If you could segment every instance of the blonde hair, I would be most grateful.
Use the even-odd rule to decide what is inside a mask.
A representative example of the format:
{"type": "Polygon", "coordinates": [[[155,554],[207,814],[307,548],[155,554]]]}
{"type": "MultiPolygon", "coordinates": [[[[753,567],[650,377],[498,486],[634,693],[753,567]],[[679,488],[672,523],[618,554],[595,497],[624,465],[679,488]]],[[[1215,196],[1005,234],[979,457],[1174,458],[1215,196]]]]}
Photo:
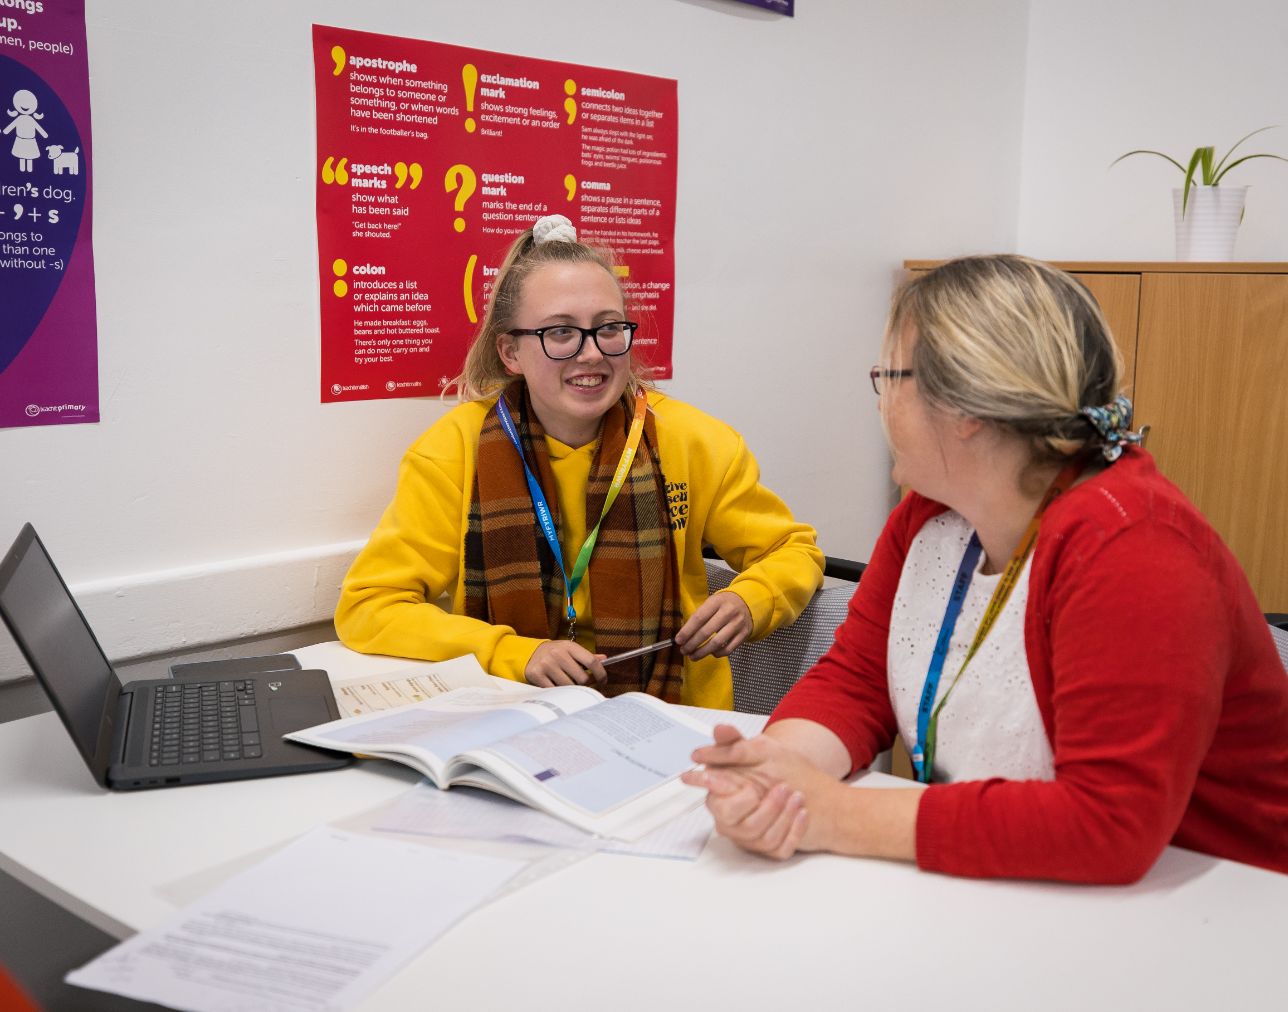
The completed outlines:
{"type": "MultiPolygon", "coordinates": [[[[529,276],[541,267],[554,263],[588,263],[600,267],[612,277],[620,294],[621,287],[613,268],[613,258],[609,251],[582,243],[551,239],[536,245],[531,228],[522,232],[510,247],[497,275],[484,317],[467,354],[462,372],[447,387],[444,394],[455,389],[462,400],[481,400],[496,394],[515,378],[507,372],[497,348],[497,339],[513,328],[524,284],[529,276]]],[[[630,393],[641,385],[649,385],[643,370],[631,352],[630,393]]]]}
{"type": "Polygon", "coordinates": [[[1120,392],[1123,363],[1096,300],[1075,278],[1047,264],[1012,254],[955,259],[906,283],[894,296],[883,349],[883,363],[889,366],[898,336],[909,328],[917,334],[910,364],[922,396],[935,407],[997,425],[1029,440],[1033,464],[1060,461],[1079,454],[1097,443],[1099,437],[1079,408],[1106,405],[1120,392]]]}

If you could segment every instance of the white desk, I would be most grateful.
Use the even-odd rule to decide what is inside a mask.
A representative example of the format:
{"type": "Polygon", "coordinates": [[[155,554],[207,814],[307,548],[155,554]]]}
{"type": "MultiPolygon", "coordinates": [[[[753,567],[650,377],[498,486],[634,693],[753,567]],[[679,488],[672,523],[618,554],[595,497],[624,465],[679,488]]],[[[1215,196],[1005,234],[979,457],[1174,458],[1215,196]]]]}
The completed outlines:
{"type": "MultiPolygon", "coordinates": [[[[907,1004],[957,1010],[1283,1008],[1288,984],[1280,957],[1288,934],[1288,877],[1171,848],[1142,883],[1124,889],[955,880],[895,864],[808,854],[781,865],[754,858],[717,839],[696,863],[599,855],[576,864],[474,912],[371,998],[363,1008],[476,1010],[852,1009],[907,1004]]],[[[89,921],[119,936],[154,924],[174,909],[155,889],[394,797],[415,781],[414,774],[395,764],[371,762],[339,772],[148,792],[108,793],[96,789],[55,715],[45,714],[0,726],[0,866],[89,921]]]]}

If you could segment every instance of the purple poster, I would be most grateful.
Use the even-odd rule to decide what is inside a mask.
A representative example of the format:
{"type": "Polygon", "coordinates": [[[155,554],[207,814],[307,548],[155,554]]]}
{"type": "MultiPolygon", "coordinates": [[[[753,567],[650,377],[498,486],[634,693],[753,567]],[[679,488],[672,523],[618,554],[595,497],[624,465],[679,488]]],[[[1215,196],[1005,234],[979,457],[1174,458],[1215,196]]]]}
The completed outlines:
{"type": "Polygon", "coordinates": [[[794,16],[794,0],[739,0],[741,2],[766,9],[789,17],[794,16]]]}
{"type": "Polygon", "coordinates": [[[96,326],[92,246],[90,114],[83,0],[0,0],[0,427],[99,421],[96,326]]]}

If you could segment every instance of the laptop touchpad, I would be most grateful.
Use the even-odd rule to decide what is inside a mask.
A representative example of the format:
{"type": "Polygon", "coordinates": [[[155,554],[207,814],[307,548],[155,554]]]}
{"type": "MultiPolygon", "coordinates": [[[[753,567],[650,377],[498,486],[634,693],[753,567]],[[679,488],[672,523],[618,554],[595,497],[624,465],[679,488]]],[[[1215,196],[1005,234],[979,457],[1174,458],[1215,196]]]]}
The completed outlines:
{"type": "Polygon", "coordinates": [[[279,733],[285,733],[302,729],[330,721],[332,718],[323,700],[316,698],[288,698],[269,700],[270,714],[274,730],[279,733]]]}

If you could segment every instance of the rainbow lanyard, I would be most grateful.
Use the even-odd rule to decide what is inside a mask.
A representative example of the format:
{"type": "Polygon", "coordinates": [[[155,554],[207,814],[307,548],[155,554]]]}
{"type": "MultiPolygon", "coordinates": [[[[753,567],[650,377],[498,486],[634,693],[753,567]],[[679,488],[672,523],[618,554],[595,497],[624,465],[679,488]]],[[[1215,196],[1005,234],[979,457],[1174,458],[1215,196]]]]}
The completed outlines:
{"type": "Polygon", "coordinates": [[[569,626],[568,639],[575,639],[577,615],[573,603],[573,596],[586,572],[602,523],[625,482],[642,435],[647,407],[647,398],[643,389],[636,392],[634,414],[626,442],[611,483],[599,519],[587,536],[576,558],[570,578],[565,568],[557,532],[548,503],[539,482],[526,461],[518,433],[503,395],[498,398],[496,409],[502,428],[519,454],[537,521],[558,565],[565,584],[567,615],[569,626]]]}
{"type": "Polygon", "coordinates": [[[929,784],[933,768],[939,715],[966,668],[984,642],[1018,582],[1025,563],[1034,548],[1043,515],[1052,502],[1076,480],[1084,465],[1081,460],[1067,465],[1057,474],[1037,508],[994,591],[965,657],[942,699],[935,705],[935,700],[951,638],[982,549],[977,533],[973,532],[958,569],[932,656],[920,700],[917,715],[917,740],[910,756],[918,782],[929,784]]]}

